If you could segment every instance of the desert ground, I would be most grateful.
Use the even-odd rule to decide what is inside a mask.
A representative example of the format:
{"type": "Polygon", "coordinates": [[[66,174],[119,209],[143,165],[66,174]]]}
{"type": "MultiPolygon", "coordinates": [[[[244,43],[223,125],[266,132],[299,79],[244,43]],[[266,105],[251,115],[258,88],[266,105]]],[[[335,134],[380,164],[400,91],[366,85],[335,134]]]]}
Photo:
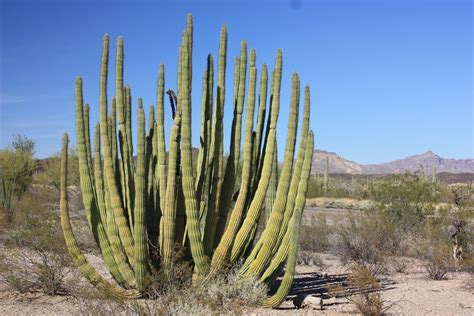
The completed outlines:
{"type": "MultiPolygon", "coordinates": [[[[391,267],[378,277],[381,287],[374,292],[380,294],[386,314],[391,315],[474,315],[474,278],[471,273],[451,271],[444,280],[430,280],[420,260],[409,258],[393,258],[393,260],[403,260],[406,267],[402,273],[396,271],[391,267]]],[[[320,260],[315,264],[298,264],[292,289],[284,302],[278,309],[272,310],[257,308],[244,308],[237,313],[253,315],[281,315],[289,313],[293,315],[332,315],[359,314],[351,298],[360,294],[363,290],[351,287],[349,283],[350,265],[343,264],[339,258],[330,252],[313,254],[320,260]],[[303,308],[295,308],[294,299],[310,296],[317,298],[318,306],[303,308]],[[347,290],[346,295],[334,295],[333,287],[341,287],[347,290]],[[353,295],[348,297],[347,292],[353,295]]],[[[137,313],[135,307],[122,302],[110,300],[94,298],[94,288],[72,268],[67,275],[66,282],[69,292],[62,295],[47,295],[39,291],[20,293],[9,288],[2,278],[0,282],[0,315],[68,315],[91,314],[109,314],[128,315],[137,313]]],[[[331,224],[349,211],[342,209],[308,208],[305,212],[304,222],[310,221],[314,214],[325,214],[331,224]]],[[[103,275],[110,276],[104,266],[101,257],[89,252],[86,257],[103,275]]],[[[2,247],[4,256],[16,250],[2,247]]]]}

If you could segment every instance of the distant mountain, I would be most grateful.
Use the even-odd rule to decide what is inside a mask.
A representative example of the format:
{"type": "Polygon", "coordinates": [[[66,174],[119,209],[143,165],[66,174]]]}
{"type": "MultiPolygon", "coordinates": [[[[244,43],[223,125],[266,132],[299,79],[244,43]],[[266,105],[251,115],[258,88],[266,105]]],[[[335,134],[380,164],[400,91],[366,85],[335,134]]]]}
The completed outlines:
{"type": "Polygon", "coordinates": [[[312,169],[311,173],[314,174],[315,172],[321,174],[324,172],[325,168],[326,160],[328,160],[329,168],[329,173],[340,173],[359,174],[363,174],[363,167],[362,165],[339,156],[335,153],[322,150],[315,150],[313,154],[313,158],[312,169]]]}
{"type": "Polygon", "coordinates": [[[323,173],[325,168],[326,159],[329,159],[329,173],[336,173],[361,174],[388,174],[420,171],[426,173],[430,174],[435,167],[438,174],[444,172],[451,173],[474,173],[474,159],[449,159],[443,158],[430,151],[424,153],[393,161],[379,164],[373,164],[363,165],[346,159],[334,153],[321,150],[315,150],[313,156],[313,162],[312,173],[323,173]]]}

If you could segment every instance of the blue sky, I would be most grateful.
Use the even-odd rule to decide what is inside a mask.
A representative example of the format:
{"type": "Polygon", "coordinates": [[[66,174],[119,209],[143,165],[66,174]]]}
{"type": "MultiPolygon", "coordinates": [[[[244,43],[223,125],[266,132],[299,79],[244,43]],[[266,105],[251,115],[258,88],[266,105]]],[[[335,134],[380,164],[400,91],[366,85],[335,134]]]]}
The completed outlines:
{"type": "MultiPolygon", "coordinates": [[[[62,132],[69,131],[74,145],[74,80],[77,75],[83,76],[85,97],[92,107],[92,125],[98,120],[99,61],[103,33],[111,34],[113,51],[116,37],[123,34],[125,45],[125,81],[131,85],[134,101],[141,95],[146,106],[155,104],[157,69],[162,61],[166,67],[166,88],[175,88],[178,47],[187,12],[193,13],[194,21],[193,92],[193,139],[196,145],[198,139],[202,75],[208,52],[217,55],[219,30],[224,22],[229,28],[227,87],[224,135],[230,135],[233,60],[239,52],[240,41],[246,38],[249,48],[257,49],[257,64],[259,71],[263,61],[273,68],[277,48],[283,49],[284,65],[278,135],[280,156],[284,148],[292,72],[298,71],[303,85],[310,84],[312,93],[311,128],[315,131],[317,148],[336,152],[349,159],[364,163],[383,162],[430,150],[448,158],[473,158],[474,151],[472,19],[473,9],[471,1],[444,0],[314,1],[304,0],[258,1],[73,1],[0,1],[0,148],[8,146],[14,134],[23,134],[36,140],[36,157],[45,157],[59,150],[62,132]]],[[[113,83],[114,73],[111,69],[108,82],[113,83]]],[[[114,95],[111,84],[109,96],[114,95]]]]}

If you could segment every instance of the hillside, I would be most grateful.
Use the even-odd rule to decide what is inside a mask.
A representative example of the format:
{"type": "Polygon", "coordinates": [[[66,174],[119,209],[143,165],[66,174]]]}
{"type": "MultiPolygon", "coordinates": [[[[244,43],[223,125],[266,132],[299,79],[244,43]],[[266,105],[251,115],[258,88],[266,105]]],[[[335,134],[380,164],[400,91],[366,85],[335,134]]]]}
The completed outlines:
{"type": "Polygon", "coordinates": [[[320,173],[324,172],[325,164],[327,158],[329,161],[329,173],[336,173],[361,174],[388,174],[410,172],[422,172],[430,174],[435,167],[437,173],[474,173],[474,159],[453,159],[443,158],[430,151],[405,158],[384,163],[363,165],[353,161],[348,160],[340,156],[333,152],[329,152],[321,150],[315,150],[313,157],[313,168],[312,173],[320,173]]]}

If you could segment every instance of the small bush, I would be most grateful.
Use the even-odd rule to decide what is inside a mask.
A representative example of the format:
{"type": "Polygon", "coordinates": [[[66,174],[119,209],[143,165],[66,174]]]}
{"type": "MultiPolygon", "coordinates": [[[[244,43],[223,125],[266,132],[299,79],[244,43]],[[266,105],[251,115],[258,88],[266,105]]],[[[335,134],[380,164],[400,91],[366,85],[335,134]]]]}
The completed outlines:
{"type": "Polygon", "coordinates": [[[418,243],[418,257],[424,261],[424,266],[430,279],[435,280],[442,280],[446,278],[448,272],[454,268],[454,261],[452,255],[452,247],[446,228],[448,227],[443,222],[433,221],[426,224],[424,234],[418,243]]]}
{"type": "Polygon", "coordinates": [[[389,259],[390,263],[390,266],[393,271],[399,273],[405,273],[409,263],[407,259],[402,257],[394,256],[389,259]]]}
{"type": "MultiPolygon", "coordinates": [[[[44,160],[43,160],[40,172],[38,172],[35,178],[35,183],[47,186],[51,186],[55,188],[59,191],[60,179],[60,153],[56,153],[44,160]]],[[[70,148],[68,155],[68,168],[67,172],[68,184],[71,186],[80,186],[79,171],[79,162],[76,148],[70,148]]]]}
{"type": "Polygon", "coordinates": [[[396,176],[389,180],[381,179],[374,182],[370,187],[370,197],[376,204],[376,208],[386,219],[390,223],[396,226],[403,235],[409,234],[415,237],[427,216],[433,214],[435,198],[433,195],[432,184],[424,179],[415,175],[409,174],[396,176]]]}
{"type": "Polygon", "coordinates": [[[243,306],[256,306],[262,302],[267,296],[267,288],[265,284],[258,282],[258,279],[250,278],[243,278],[238,274],[238,269],[234,268],[226,274],[212,277],[201,284],[200,288],[202,288],[208,298],[215,304],[226,306],[232,305],[243,306]]]}
{"type": "Polygon", "coordinates": [[[2,211],[2,220],[4,224],[9,225],[13,224],[17,212],[15,203],[21,200],[31,182],[36,165],[34,158],[34,141],[26,137],[20,135],[16,135],[10,147],[5,149],[0,150],[0,211],[2,211]]]}
{"type": "Polygon", "coordinates": [[[324,263],[319,255],[313,252],[309,251],[300,250],[298,253],[297,260],[297,264],[304,265],[308,265],[317,266],[322,268],[325,267],[324,263]]]}
{"type": "Polygon", "coordinates": [[[49,295],[59,294],[64,292],[63,282],[65,277],[69,271],[71,260],[67,252],[63,236],[59,226],[57,214],[46,213],[33,213],[27,220],[27,222],[17,228],[3,231],[3,235],[5,247],[3,250],[3,260],[1,263],[3,273],[8,284],[13,288],[21,292],[40,290],[49,295]]]}
{"type": "Polygon", "coordinates": [[[329,226],[327,225],[325,216],[322,214],[316,214],[311,220],[311,225],[305,225],[301,227],[299,243],[301,250],[311,252],[322,252],[328,249],[330,245],[330,239],[331,231],[329,226]]]}
{"type": "Polygon", "coordinates": [[[68,258],[59,254],[52,253],[37,249],[35,250],[18,250],[14,253],[10,253],[8,257],[4,255],[5,258],[1,264],[6,283],[12,288],[20,292],[27,292],[39,290],[49,295],[61,294],[65,292],[64,284],[64,280],[69,270],[68,264],[69,264],[68,258]]]}
{"type": "Polygon", "coordinates": [[[339,256],[343,263],[353,262],[364,266],[372,273],[376,275],[382,273],[386,270],[386,257],[397,252],[401,246],[401,236],[394,226],[389,223],[379,216],[361,216],[356,219],[353,215],[349,215],[346,222],[335,229],[336,239],[335,251],[339,256]]]}
{"type": "Polygon", "coordinates": [[[385,306],[385,302],[382,300],[380,292],[381,286],[376,277],[364,266],[356,265],[351,269],[351,273],[349,278],[350,282],[350,286],[355,288],[357,293],[348,297],[348,300],[352,302],[360,313],[365,316],[377,316],[385,314],[389,307],[385,306]]]}

